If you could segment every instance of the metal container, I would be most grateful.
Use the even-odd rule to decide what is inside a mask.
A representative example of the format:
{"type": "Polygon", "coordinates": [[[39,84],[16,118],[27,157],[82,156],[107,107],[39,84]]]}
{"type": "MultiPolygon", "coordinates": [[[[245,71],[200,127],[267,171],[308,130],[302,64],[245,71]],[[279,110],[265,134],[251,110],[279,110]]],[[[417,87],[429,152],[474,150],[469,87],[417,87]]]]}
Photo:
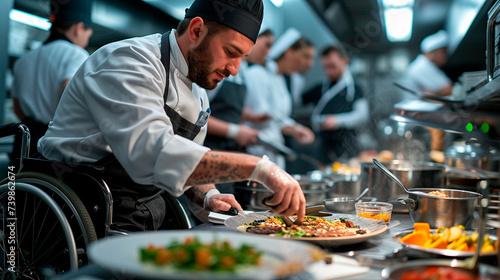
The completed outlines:
{"type": "MultiPolygon", "coordinates": [[[[253,182],[252,185],[234,185],[234,194],[236,199],[244,209],[255,210],[266,210],[270,208],[267,206],[262,203],[264,199],[272,195],[271,191],[261,185],[253,182]]],[[[306,206],[310,206],[314,205],[323,204],[323,200],[326,199],[326,195],[331,186],[331,181],[318,175],[311,176],[305,175],[297,175],[292,175],[300,184],[306,199],[306,206]]]]}
{"type": "MultiPolygon", "coordinates": [[[[440,188],[444,186],[445,178],[445,165],[428,162],[415,163],[404,161],[394,160],[389,162],[382,162],[408,189],[419,187],[440,188]]],[[[366,196],[376,197],[378,201],[384,201],[394,204],[393,212],[407,213],[408,209],[395,201],[399,198],[408,194],[394,181],[386,175],[376,166],[371,162],[363,162],[361,166],[360,183],[362,187],[369,187],[370,190],[366,196]]]]}
{"type": "Polygon", "coordinates": [[[387,120],[383,120],[378,123],[378,132],[380,146],[379,147],[380,150],[388,150],[392,152],[396,159],[417,162],[429,161],[430,157],[429,153],[431,149],[431,139],[430,132],[425,128],[419,125],[412,124],[401,122],[397,122],[389,119],[387,120]]]}
{"type": "MultiPolygon", "coordinates": [[[[334,198],[325,199],[323,202],[325,206],[326,209],[334,213],[345,213],[354,214],[355,212],[356,197],[332,197],[334,198]]],[[[357,201],[366,202],[372,202],[376,201],[376,198],[372,197],[364,197],[357,201]]]]}
{"type": "Polygon", "coordinates": [[[445,150],[445,163],[449,166],[467,170],[472,169],[480,169],[488,171],[499,171],[498,156],[495,150],[488,150],[478,145],[467,144],[465,145],[461,145],[451,146],[445,150]]]}
{"type": "MultiPolygon", "coordinates": [[[[403,277],[404,273],[412,272],[414,276],[417,272],[423,272],[427,269],[443,268],[447,269],[449,277],[451,272],[460,272],[461,275],[466,274],[470,276],[463,279],[479,279],[488,280],[499,279],[500,275],[500,268],[480,263],[478,265],[478,269],[475,271],[457,267],[458,264],[463,261],[439,259],[432,259],[430,260],[414,260],[401,264],[388,267],[383,269],[381,274],[384,279],[389,280],[395,280],[408,279],[403,277]]],[[[433,270],[433,275],[438,279],[437,271],[433,270]]],[[[459,278],[446,278],[449,279],[457,279],[459,278]]]]}
{"type": "Polygon", "coordinates": [[[479,193],[461,190],[451,189],[423,188],[413,188],[412,190],[428,193],[432,191],[440,191],[450,197],[441,197],[429,195],[423,195],[409,194],[408,198],[401,198],[397,200],[401,203],[406,204],[413,222],[422,222],[429,223],[430,227],[436,229],[440,227],[451,227],[455,225],[463,225],[466,229],[470,229],[474,216],[474,212],[478,199],[483,196],[479,193]]]}
{"type": "Polygon", "coordinates": [[[344,175],[337,177],[332,180],[332,185],[327,194],[327,198],[342,197],[356,197],[361,194],[361,191],[366,187],[362,187],[359,179],[359,175],[344,175]]]}

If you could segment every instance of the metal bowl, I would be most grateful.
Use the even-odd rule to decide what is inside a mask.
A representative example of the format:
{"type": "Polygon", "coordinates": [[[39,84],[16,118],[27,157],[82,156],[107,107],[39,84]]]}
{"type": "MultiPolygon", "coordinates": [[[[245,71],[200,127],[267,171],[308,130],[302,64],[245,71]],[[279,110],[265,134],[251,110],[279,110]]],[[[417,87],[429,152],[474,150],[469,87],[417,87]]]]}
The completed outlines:
{"type": "MultiPolygon", "coordinates": [[[[321,176],[315,175],[300,175],[296,174],[292,175],[299,183],[306,199],[306,206],[322,204],[322,201],[327,197],[326,195],[332,185],[329,180],[321,176]]],[[[250,185],[234,184],[234,194],[237,201],[241,204],[244,209],[255,210],[266,210],[270,208],[262,203],[264,199],[272,195],[271,191],[259,184],[252,182],[250,185]]]]}
{"type": "MultiPolygon", "coordinates": [[[[389,280],[398,280],[403,279],[403,275],[407,273],[416,273],[423,272],[429,268],[444,268],[449,269],[454,272],[469,273],[471,277],[466,279],[491,280],[500,279],[500,270],[496,267],[483,264],[478,264],[478,271],[474,272],[457,267],[457,264],[461,261],[453,260],[443,260],[431,259],[429,260],[420,260],[410,261],[404,264],[388,267],[383,269],[381,274],[384,279],[389,280]]],[[[423,280],[429,280],[435,278],[417,278],[423,280]]],[[[435,272],[430,276],[437,276],[435,272]]],[[[416,277],[411,279],[417,279],[416,277]]]]}
{"type": "MultiPolygon", "coordinates": [[[[345,213],[354,214],[355,212],[355,204],[356,202],[355,197],[333,197],[335,198],[330,198],[323,201],[323,205],[324,204],[326,209],[334,213],[345,213]]],[[[371,202],[376,201],[376,198],[372,197],[365,197],[357,201],[367,202],[371,202]]]]}
{"type": "Polygon", "coordinates": [[[470,229],[473,220],[473,216],[476,204],[482,195],[475,192],[453,189],[419,188],[413,188],[412,191],[421,191],[427,193],[434,191],[439,191],[444,193],[450,197],[441,197],[429,195],[418,195],[413,193],[409,194],[408,198],[404,197],[398,199],[399,203],[406,204],[413,222],[428,222],[431,228],[447,227],[451,227],[455,225],[463,225],[466,229],[470,229]]]}

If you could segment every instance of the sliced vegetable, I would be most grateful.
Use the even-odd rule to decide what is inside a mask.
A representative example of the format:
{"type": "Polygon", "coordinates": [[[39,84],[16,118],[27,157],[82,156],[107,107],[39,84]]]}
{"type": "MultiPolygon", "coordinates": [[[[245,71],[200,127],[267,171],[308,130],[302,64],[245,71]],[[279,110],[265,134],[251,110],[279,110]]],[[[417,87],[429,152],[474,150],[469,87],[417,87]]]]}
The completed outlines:
{"type": "Polygon", "coordinates": [[[429,239],[427,233],[423,231],[415,231],[411,233],[403,237],[402,237],[400,241],[403,243],[412,244],[420,246],[423,246],[427,241],[429,239]]]}
{"type": "MultiPolygon", "coordinates": [[[[428,223],[415,223],[414,226],[415,230],[400,239],[400,242],[425,247],[423,248],[444,249],[466,251],[476,251],[478,240],[478,233],[476,232],[468,235],[463,225],[457,225],[450,228],[441,227],[436,230],[434,234],[431,234],[428,223]]],[[[486,234],[483,241],[482,253],[489,252],[495,252],[498,248],[498,241],[493,240],[486,234]]]]}

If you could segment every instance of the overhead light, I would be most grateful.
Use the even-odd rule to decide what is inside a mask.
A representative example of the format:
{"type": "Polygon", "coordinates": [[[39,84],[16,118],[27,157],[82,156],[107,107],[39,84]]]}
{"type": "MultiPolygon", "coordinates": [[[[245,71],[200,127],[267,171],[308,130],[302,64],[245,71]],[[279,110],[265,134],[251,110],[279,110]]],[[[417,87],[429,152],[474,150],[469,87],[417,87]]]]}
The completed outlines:
{"type": "Polygon", "coordinates": [[[276,7],[281,7],[283,5],[283,1],[285,0],[270,0],[272,4],[273,3],[276,7]]]}
{"type": "Polygon", "coordinates": [[[381,0],[382,4],[383,20],[385,27],[387,39],[391,42],[402,42],[411,40],[413,25],[413,10],[414,0],[381,0]]]}
{"type": "Polygon", "coordinates": [[[411,39],[413,23],[413,13],[412,9],[408,8],[399,8],[395,9],[388,9],[384,11],[386,34],[387,37],[390,42],[407,41],[411,39]]]}
{"type": "Polygon", "coordinates": [[[51,23],[48,19],[41,17],[15,9],[10,10],[9,18],[14,21],[15,21],[31,26],[41,29],[46,31],[49,30],[52,24],[51,23]]]}

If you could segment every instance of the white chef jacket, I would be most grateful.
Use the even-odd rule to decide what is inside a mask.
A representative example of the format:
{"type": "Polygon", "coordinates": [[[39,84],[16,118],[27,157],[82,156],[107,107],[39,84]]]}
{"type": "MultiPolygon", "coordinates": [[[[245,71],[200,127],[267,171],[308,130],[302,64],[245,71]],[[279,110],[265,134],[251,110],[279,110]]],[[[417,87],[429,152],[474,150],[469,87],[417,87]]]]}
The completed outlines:
{"type": "MultiPolygon", "coordinates": [[[[444,87],[451,84],[451,81],[444,72],[426,57],[420,53],[414,61],[410,63],[405,73],[404,78],[403,84],[410,88],[421,92],[425,90],[429,90],[434,92],[438,91],[444,87]]],[[[403,99],[418,99],[418,97],[404,91],[403,95],[403,99]]]]}
{"type": "MultiPolygon", "coordinates": [[[[65,90],[59,106],[46,134],[38,143],[38,149],[47,159],[75,162],[95,162],[112,152],[133,180],[140,184],[151,184],[165,189],[175,196],[180,196],[188,187],[184,184],[208,149],[201,145],[206,135],[206,125],[202,127],[201,131],[193,141],[174,134],[172,124],[164,109],[164,91],[167,74],[160,60],[161,34],[153,34],[145,37],[133,38],[108,44],[97,50],[80,68],[65,90]]],[[[200,111],[208,109],[209,103],[205,90],[194,84],[187,78],[188,66],[179,48],[173,30],[170,35],[170,70],[168,74],[169,86],[167,104],[183,117],[193,123],[197,121],[200,111]]]]}
{"type": "MultiPolygon", "coordinates": [[[[256,113],[261,113],[270,115],[271,119],[267,122],[260,124],[249,123],[248,125],[259,130],[259,136],[270,142],[276,142],[284,144],[284,138],[281,129],[285,126],[295,125],[295,121],[291,118],[292,106],[292,101],[286,83],[284,76],[278,73],[278,64],[273,60],[266,62],[266,67],[259,65],[254,65],[250,67],[246,73],[246,79],[247,93],[245,101],[245,107],[247,107],[256,113]]],[[[252,154],[260,156],[264,153],[269,156],[271,160],[283,167],[285,162],[283,157],[274,151],[259,145],[247,147],[247,151],[252,154]]]]}
{"type": "Polygon", "coordinates": [[[20,106],[25,116],[30,117],[41,123],[48,124],[53,117],[62,92],[60,87],[64,81],[72,77],[81,65],[89,56],[88,52],[84,49],[68,41],[60,39],[49,43],[27,53],[17,60],[14,66],[14,80],[11,95],[19,100],[20,106]]]}

